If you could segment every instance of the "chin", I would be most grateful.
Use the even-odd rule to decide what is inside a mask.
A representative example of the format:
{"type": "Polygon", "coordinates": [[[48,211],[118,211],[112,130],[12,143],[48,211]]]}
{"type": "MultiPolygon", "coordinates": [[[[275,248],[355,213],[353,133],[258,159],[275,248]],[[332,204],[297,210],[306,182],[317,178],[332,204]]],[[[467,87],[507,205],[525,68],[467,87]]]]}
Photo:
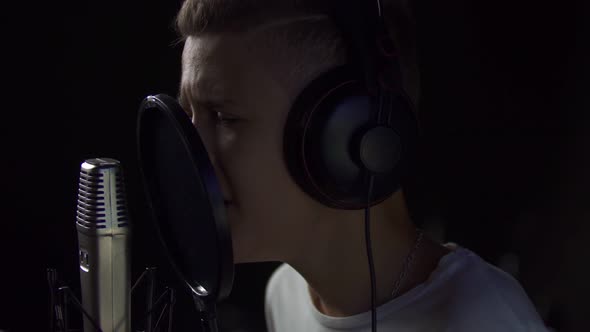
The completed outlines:
{"type": "Polygon", "coordinates": [[[230,214],[229,223],[230,228],[233,254],[233,260],[234,264],[263,262],[270,261],[269,255],[276,252],[270,244],[267,237],[269,235],[264,232],[256,231],[262,227],[259,225],[253,225],[254,223],[244,218],[238,218],[234,210],[234,214],[230,214]]]}
{"type": "Polygon", "coordinates": [[[253,262],[252,256],[249,250],[244,249],[249,247],[245,245],[245,243],[239,240],[240,237],[237,232],[232,232],[232,242],[233,258],[234,264],[249,263],[253,262]]]}
{"type": "Polygon", "coordinates": [[[253,246],[253,245],[236,240],[236,236],[232,236],[233,260],[234,264],[251,263],[255,263],[269,261],[265,255],[261,255],[260,250],[256,250],[258,246],[253,246]]]}
{"type": "Polygon", "coordinates": [[[252,263],[256,263],[261,261],[259,260],[254,259],[251,257],[245,257],[242,255],[241,255],[234,250],[234,264],[252,263]]]}

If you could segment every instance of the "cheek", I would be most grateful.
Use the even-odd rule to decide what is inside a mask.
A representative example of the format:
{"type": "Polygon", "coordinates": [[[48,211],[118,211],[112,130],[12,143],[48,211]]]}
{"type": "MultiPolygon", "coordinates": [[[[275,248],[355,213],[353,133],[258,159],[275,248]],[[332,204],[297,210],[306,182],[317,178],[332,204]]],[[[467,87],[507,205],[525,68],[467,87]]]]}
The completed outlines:
{"type": "Polygon", "coordinates": [[[247,132],[237,133],[233,142],[225,146],[223,153],[229,185],[235,197],[237,210],[248,223],[257,223],[261,224],[274,223],[273,219],[285,218],[290,215],[296,215],[297,211],[305,208],[301,203],[306,199],[291,178],[283,161],[282,146],[282,137],[278,129],[272,130],[265,130],[261,128],[253,128],[247,132]]]}
{"type": "Polygon", "coordinates": [[[219,139],[225,143],[222,148],[224,159],[224,165],[226,165],[230,184],[243,208],[244,209],[256,208],[262,200],[272,200],[272,193],[278,193],[285,181],[282,171],[282,155],[277,152],[279,144],[274,136],[263,130],[252,129],[235,134],[230,141],[227,137],[219,139]]]}
{"type": "Polygon", "coordinates": [[[300,243],[305,243],[306,235],[306,221],[311,220],[307,203],[305,196],[299,192],[287,173],[276,154],[272,154],[267,150],[260,149],[252,153],[244,155],[232,170],[232,188],[238,199],[238,204],[228,213],[232,237],[234,255],[238,262],[249,262],[282,260],[292,254],[293,248],[298,248],[300,243]]]}

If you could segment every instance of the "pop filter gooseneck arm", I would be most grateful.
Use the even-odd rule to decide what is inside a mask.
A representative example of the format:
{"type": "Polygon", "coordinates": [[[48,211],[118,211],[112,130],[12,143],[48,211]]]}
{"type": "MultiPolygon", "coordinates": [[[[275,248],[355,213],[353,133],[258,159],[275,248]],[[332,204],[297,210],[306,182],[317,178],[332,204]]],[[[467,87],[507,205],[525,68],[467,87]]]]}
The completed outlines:
{"type": "Polygon", "coordinates": [[[198,312],[199,312],[200,316],[202,331],[205,332],[218,332],[217,317],[217,312],[215,303],[207,299],[202,298],[193,292],[193,299],[198,312]]]}

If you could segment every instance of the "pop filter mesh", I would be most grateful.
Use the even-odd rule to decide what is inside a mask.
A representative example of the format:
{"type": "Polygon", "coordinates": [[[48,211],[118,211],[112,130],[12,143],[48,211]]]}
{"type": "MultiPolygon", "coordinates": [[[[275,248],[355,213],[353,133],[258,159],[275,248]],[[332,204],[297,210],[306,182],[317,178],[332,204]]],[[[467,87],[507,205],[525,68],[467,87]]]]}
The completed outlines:
{"type": "Polygon", "coordinates": [[[229,294],[233,280],[233,261],[230,237],[223,200],[215,174],[203,144],[188,117],[173,98],[163,95],[147,97],[141,105],[138,123],[138,144],[139,162],[148,199],[155,217],[156,227],[163,242],[172,265],[180,276],[197,295],[218,300],[225,298],[229,294]]]}

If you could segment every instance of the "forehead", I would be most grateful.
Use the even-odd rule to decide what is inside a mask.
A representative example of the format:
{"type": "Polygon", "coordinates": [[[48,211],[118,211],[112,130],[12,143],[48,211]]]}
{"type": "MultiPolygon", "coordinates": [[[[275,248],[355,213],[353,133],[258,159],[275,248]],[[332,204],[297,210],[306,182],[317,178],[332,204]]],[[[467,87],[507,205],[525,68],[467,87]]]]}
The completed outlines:
{"type": "Polygon", "coordinates": [[[232,37],[220,34],[208,35],[210,34],[202,36],[190,36],[186,38],[183,50],[182,59],[183,67],[195,67],[197,68],[203,64],[208,63],[220,56],[228,55],[224,51],[229,47],[233,46],[236,47],[236,43],[228,40],[232,37]]]}
{"type": "Polygon", "coordinates": [[[261,112],[272,104],[274,108],[289,102],[287,91],[280,83],[269,61],[265,61],[266,57],[259,57],[260,53],[252,34],[245,33],[232,35],[224,34],[190,37],[186,39],[182,56],[181,101],[231,101],[233,105],[239,105],[244,109],[251,109],[255,112],[261,112]]]}
{"type": "Polygon", "coordinates": [[[184,89],[193,89],[198,85],[199,90],[211,94],[216,94],[220,92],[219,77],[223,77],[226,72],[238,70],[237,65],[236,56],[238,45],[228,42],[226,38],[221,36],[205,36],[201,37],[191,37],[187,38],[184,46],[182,57],[182,73],[181,84],[184,89]]]}

